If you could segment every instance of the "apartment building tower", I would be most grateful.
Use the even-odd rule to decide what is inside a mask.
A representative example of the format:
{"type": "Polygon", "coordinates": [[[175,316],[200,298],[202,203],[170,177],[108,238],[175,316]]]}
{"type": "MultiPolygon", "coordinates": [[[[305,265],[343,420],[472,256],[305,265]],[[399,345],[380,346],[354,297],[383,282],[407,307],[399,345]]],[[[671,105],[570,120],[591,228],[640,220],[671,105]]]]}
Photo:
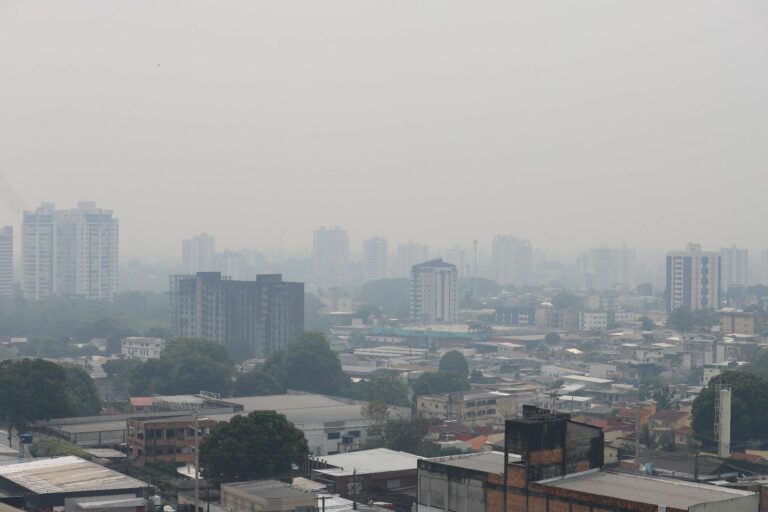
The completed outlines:
{"type": "Polygon", "coordinates": [[[57,211],[53,203],[45,203],[36,210],[24,212],[22,223],[22,291],[28,299],[42,299],[53,296],[82,297],[94,300],[112,300],[118,291],[119,275],[119,225],[111,210],[97,209],[95,202],[81,201],[75,209],[57,211]]]}
{"type": "Polygon", "coordinates": [[[668,252],[666,259],[666,313],[670,313],[681,307],[692,311],[706,309],[718,309],[720,305],[721,275],[721,264],[719,252],[702,251],[700,244],[688,243],[685,251],[668,252]]]}
{"type": "Polygon", "coordinates": [[[363,264],[364,282],[379,280],[387,278],[387,243],[386,239],[379,237],[374,237],[364,241],[364,257],[363,264]]]}
{"type": "Polygon", "coordinates": [[[8,226],[0,228],[0,297],[11,297],[13,294],[13,228],[8,226]]]}
{"type": "Polygon", "coordinates": [[[401,278],[409,278],[410,276],[412,267],[417,264],[427,261],[429,258],[429,249],[427,245],[410,241],[406,244],[399,244],[397,249],[396,266],[396,277],[401,278]]]}
{"type": "Polygon", "coordinates": [[[412,266],[410,289],[410,316],[413,321],[429,323],[437,322],[454,323],[458,321],[458,297],[458,274],[456,266],[439,259],[435,259],[412,266]]]}
{"type": "Polygon", "coordinates": [[[182,241],[182,272],[185,274],[194,274],[198,272],[208,272],[217,270],[215,259],[215,237],[206,233],[202,233],[182,241]]]}
{"type": "Polygon", "coordinates": [[[494,279],[497,283],[503,286],[511,285],[518,286],[526,286],[532,284],[533,272],[533,251],[529,241],[510,235],[497,235],[492,242],[492,263],[494,279]]]}
{"type": "Polygon", "coordinates": [[[720,248],[722,291],[727,292],[732,286],[742,287],[746,288],[748,284],[748,250],[739,248],[733,244],[730,248],[720,248]]]}
{"type": "Polygon", "coordinates": [[[632,289],[636,284],[635,280],[636,250],[625,245],[617,248],[606,247],[594,248],[580,258],[577,263],[577,279],[579,288],[585,290],[608,290],[616,288],[632,289]]]}
{"type": "Polygon", "coordinates": [[[224,345],[233,357],[243,359],[254,357],[263,358],[282,348],[302,334],[304,326],[304,283],[285,282],[279,274],[258,274],[255,281],[236,281],[223,276],[218,272],[200,272],[195,275],[179,275],[171,277],[170,298],[170,317],[173,334],[179,337],[201,337],[216,341],[224,345]]]}
{"type": "Polygon", "coordinates": [[[320,288],[324,288],[340,286],[348,280],[349,274],[349,241],[347,232],[337,226],[330,228],[322,227],[314,232],[313,243],[313,270],[315,285],[320,288]]]}

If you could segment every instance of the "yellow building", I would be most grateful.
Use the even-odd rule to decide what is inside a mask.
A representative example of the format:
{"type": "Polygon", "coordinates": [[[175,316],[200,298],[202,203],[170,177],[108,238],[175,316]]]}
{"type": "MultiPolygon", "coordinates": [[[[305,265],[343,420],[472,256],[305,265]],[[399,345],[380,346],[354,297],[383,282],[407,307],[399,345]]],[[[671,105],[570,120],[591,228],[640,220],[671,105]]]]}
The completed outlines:
{"type": "Polygon", "coordinates": [[[459,421],[468,426],[481,426],[492,425],[503,426],[506,419],[515,418],[517,410],[517,397],[511,394],[494,391],[469,391],[462,393],[452,393],[425,395],[417,398],[417,413],[419,417],[459,421]]]}

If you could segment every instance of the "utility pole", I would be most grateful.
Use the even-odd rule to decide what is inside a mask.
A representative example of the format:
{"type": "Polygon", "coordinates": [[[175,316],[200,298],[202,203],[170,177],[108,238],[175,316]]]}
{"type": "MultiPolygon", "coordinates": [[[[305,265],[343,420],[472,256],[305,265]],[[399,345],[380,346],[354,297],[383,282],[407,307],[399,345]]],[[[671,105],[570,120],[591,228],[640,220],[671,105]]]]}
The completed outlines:
{"type": "Polygon", "coordinates": [[[478,240],[474,238],[473,242],[474,248],[474,270],[473,275],[474,273],[473,286],[473,298],[477,298],[477,260],[478,240]]]}
{"type": "Polygon", "coordinates": [[[200,512],[199,505],[199,444],[198,440],[199,420],[199,414],[197,408],[194,411],[194,453],[195,455],[194,460],[195,470],[194,493],[194,500],[195,512],[200,512]]]}
{"type": "Polygon", "coordinates": [[[357,510],[357,484],[356,469],[357,468],[353,469],[353,489],[352,487],[353,495],[353,510],[357,510]]]}
{"type": "Polygon", "coordinates": [[[639,453],[640,451],[640,444],[639,439],[641,427],[640,422],[640,407],[639,404],[636,410],[635,429],[635,448],[634,453],[635,465],[639,471],[640,465],[639,453]]]}

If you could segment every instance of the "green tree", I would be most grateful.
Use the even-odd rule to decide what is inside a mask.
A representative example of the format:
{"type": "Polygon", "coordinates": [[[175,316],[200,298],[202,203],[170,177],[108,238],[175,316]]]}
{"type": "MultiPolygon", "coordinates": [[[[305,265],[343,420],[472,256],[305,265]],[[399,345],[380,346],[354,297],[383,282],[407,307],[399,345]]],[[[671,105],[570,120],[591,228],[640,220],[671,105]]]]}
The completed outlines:
{"type": "Polygon", "coordinates": [[[469,368],[466,359],[462,353],[455,350],[451,350],[442,356],[439,363],[439,370],[442,372],[451,372],[466,376],[469,376],[469,368]]]}
{"type": "Polygon", "coordinates": [[[274,376],[260,369],[253,369],[248,372],[238,375],[234,383],[232,395],[236,397],[284,394],[286,390],[274,376]]]}
{"type": "Polygon", "coordinates": [[[385,439],[385,426],[389,419],[390,414],[389,407],[386,403],[379,401],[373,401],[361,407],[361,413],[368,423],[368,434],[369,444],[376,447],[383,446],[385,439]]]}
{"type": "Polygon", "coordinates": [[[265,365],[265,370],[272,375],[286,388],[324,394],[337,394],[343,386],[347,384],[349,380],[343,371],[337,354],[331,350],[327,340],[322,333],[314,332],[305,332],[296,340],[292,342],[284,349],[273,353],[268,359],[265,365]]]}
{"type": "Polygon", "coordinates": [[[290,479],[292,471],[292,464],[301,464],[309,454],[307,442],[302,431],[297,428],[282,415],[272,411],[254,411],[246,416],[236,415],[228,422],[217,423],[201,441],[199,456],[205,478],[219,478],[223,481],[264,479],[265,478],[290,479]]]}
{"type": "Polygon", "coordinates": [[[66,391],[68,403],[74,416],[91,416],[96,415],[102,410],[101,402],[96,388],[89,374],[82,367],[67,365],[64,366],[65,380],[64,386],[66,391]]]}
{"type": "Polygon", "coordinates": [[[381,307],[377,305],[373,304],[362,304],[356,308],[353,318],[362,320],[364,324],[370,324],[372,319],[376,318],[380,315],[381,311],[381,307]]]}
{"type": "Polygon", "coordinates": [[[166,342],[165,346],[160,357],[168,360],[182,358],[191,353],[205,357],[213,361],[227,365],[232,365],[232,362],[224,346],[217,342],[202,338],[176,338],[166,342]]]}
{"type": "Polygon", "coordinates": [[[432,373],[425,373],[415,380],[412,386],[414,397],[429,394],[459,392],[471,389],[471,385],[466,377],[460,374],[439,371],[432,373]]]}
{"type": "Polygon", "coordinates": [[[651,398],[656,402],[657,410],[664,410],[675,409],[676,405],[674,401],[674,396],[672,391],[669,386],[661,386],[660,388],[656,389],[651,393],[651,398]]]}
{"type": "Polygon", "coordinates": [[[694,329],[694,317],[690,310],[685,308],[678,308],[670,314],[667,320],[667,326],[679,332],[688,332],[694,329]]]}
{"type": "Polygon", "coordinates": [[[410,290],[410,279],[383,279],[365,283],[360,291],[359,298],[363,302],[381,307],[381,310],[385,315],[402,319],[408,318],[409,312],[410,290]]]}
{"type": "Polygon", "coordinates": [[[656,326],[652,319],[646,316],[643,316],[639,319],[641,323],[641,329],[644,331],[650,331],[654,330],[656,326]]]}
{"type": "Polygon", "coordinates": [[[79,447],[66,441],[53,438],[48,439],[40,439],[33,442],[30,447],[30,454],[34,457],[56,457],[72,455],[87,459],[92,458],[89,454],[79,447]]]}
{"type": "Polygon", "coordinates": [[[560,343],[561,339],[560,335],[558,333],[552,332],[548,333],[545,337],[545,341],[547,344],[554,345],[560,343]]]}
{"type": "Polygon", "coordinates": [[[412,419],[398,418],[391,419],[385,423],[384,434],[385,446],[390,449],[418,455],[426,455],[429,451],[429,444],[425,440],[430,424],[427,419],[417,417],[412,419]]]}
{"type": "Polygon", "coordinates": [[[90,384],[81,382],[76,372],[71,372],[68,379],[68,370],[57,364],[39,359],[25,359],[17,361],[7,360],[0,362],[0,420],[10,428],[18,430],[25,428],[29,422],[72,416],[92,412],[86,407],[98,407],[90,402],[89,396],[95,393],[92,382],[90,384]],[[85,398],[75,404],[72,397],[77,393],[85,393],[85,398]]]}
{"type": "Polygon", "coordinates": [[[713,430],[715,394],[720,383],[728,383],[731,387],[731,439],[733,444],[740,445],[750,441],[768,442],[768,431],[765,427],[768,423],[768,382],[757,375],[742,371],[727,371],[711,380],[706,388],[702,390],[694,401],[692,410],[693,416],[692,426],[696,436],[705,446],[712,447],[714,443],[714,434],[713,430]]]}

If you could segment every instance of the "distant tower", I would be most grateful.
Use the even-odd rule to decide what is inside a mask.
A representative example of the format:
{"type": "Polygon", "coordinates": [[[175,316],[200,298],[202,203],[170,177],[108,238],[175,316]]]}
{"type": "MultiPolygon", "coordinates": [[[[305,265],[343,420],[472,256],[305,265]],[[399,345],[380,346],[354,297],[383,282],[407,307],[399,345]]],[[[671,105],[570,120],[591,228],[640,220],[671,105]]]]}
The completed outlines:
{"type": "Polygon", "coordinates": [[[720,256],[718,252],[712,252],[702,251],[700,244],[688,243],[685,251],[668,252],[666,260],[666,303],[667,313],[671,313],[677,309],[682,308],[692,311],[707,309],[718,309],[720,304],[721,276],[720,256]]]}
{"type": "Polygon", "coordinates": [[[387,254],[387,242],[384,238],[378,237],[374,237],[364,241],[364,260],[363,262],[364,282],[386,279],[387,254]]]}
{"type": "Polygon", "coordinates": [[[0,297],[11,297],[13,293],[13,229],[9,226],[0,228],[0,297]]]}
{"type": "Polygon", "coordinates": [[[337,226],[329,229],[322,227],[314,232],[313,243],[313,266],[315,285],[321,288],[326,288],[340,286],[347,282],[349,275],[349,241],[347,232],[337,226]]]}
{"type": "Polygon", "coordinates": [[[436,259],[412,266],[410,292],[410,312],[412,321],[431,323],[435,322],[456,323],[458,319],[458,274],[456,266],[445,262],[441,259],[436,259]]]}
{"type": "Polygon", "coordinates": [[[182,241],[182,273],[191,275],[200,272],[209,272],[217,270],[215,262],[215,237],[206,233],[202,233],[191,238],[182,241]]]}

